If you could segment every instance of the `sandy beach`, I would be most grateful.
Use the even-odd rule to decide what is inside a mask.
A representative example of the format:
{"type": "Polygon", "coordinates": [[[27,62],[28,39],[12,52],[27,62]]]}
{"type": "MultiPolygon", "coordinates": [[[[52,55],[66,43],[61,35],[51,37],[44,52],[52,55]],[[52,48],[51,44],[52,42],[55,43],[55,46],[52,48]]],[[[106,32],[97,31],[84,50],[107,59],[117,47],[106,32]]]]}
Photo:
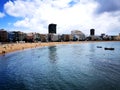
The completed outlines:
{"type": "Polygon", "coordinates": [[[40,47],[49,46],[53,46],[59,44],[77,44],[81,42],[40,42],[38,43],[19,43],[5,44],[1,44],[0,47],[0,55],[5,54],[11,52],[25,49],[32,48],[40,47]]]}
{"type": "MultiPolygon", "coordinates": [[[[15,51],[26,49],[31,48],[41,47],[48,46],[52,46],[60,44],[77,44],[82,43],[95,42],[99,42],[97,41],[80,41],[76,42],[46,42],[32,43],[19,43],[5,44],[1,44],[0,47],[0,55],[15,51]]],[[[104,41],[98,41],[101,42],[106,42],[104,41]]]]}

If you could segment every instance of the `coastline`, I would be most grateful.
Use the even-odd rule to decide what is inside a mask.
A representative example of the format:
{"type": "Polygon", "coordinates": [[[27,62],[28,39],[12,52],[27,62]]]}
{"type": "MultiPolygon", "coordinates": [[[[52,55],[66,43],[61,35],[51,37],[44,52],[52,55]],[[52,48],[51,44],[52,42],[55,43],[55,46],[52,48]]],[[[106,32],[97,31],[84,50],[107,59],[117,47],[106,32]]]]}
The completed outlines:
{"type": "Polygon", "coordinates": [[[5,44],[1,44],[0,47],[0,56],[5,54],[8,53],[12,52],[26,49],[31,48],[41,47],[48,46],[53,46],[63,44],[76,44],[85,43],[89,43],[93,42],[91,43],[98,42],[120,42],[120,41],[79,41],[75,42],[71,41],[72,42],[45,42],[31,43],[19,43],[5,44]]]}

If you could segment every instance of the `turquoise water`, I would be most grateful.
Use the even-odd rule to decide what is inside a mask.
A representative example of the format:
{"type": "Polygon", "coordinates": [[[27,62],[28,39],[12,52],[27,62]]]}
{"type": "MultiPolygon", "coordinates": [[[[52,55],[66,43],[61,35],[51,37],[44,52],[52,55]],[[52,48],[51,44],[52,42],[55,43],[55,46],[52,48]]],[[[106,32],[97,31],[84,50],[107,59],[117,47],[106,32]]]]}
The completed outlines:
{"type": "Polygon", "coordinates": [[[25,50],[11,53],[4,56],[0,56],[0,90],[120,90],[120,42],[100,42],[96,43],[86,43],[80,44],[64,45],[60,45],[48,47],[29,49],[25,50]],[[112,51],[106,50],[105,49],[104,51],[104,47],[112,47],[116,49],[112,51]],[[103,48],[97,48],[97,46],[102,46],[103,48]]]}

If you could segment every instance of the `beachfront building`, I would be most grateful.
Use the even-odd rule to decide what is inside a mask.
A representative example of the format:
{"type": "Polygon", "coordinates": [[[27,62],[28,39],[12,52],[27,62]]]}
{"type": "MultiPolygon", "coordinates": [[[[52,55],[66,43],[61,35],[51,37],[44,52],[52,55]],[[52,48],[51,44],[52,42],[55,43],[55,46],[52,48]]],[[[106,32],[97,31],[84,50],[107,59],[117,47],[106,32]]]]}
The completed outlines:
{"type": "Polygon", "coordinates": [[[56,42],[59,41],[57,42],[61,41],[61,35],[55,34],[50,34],[52,33],[48,34],[48,41],[51,42],[56,42]]]}
{"type": "Polygon", "coordinates": [[[41,40],[40,38],[40,34],[38,33],[34,33],[34,41],[37,42],[41,40]]]}
{"type": "Polygon", "coordinates": [[[101,38],[103,41],[105,37],[105,33],[102,33],[100,37],[101,37],[101,38]]]}
{"type": "Polygon", "coordinates": [[[117,35],[117,40],[119,40],[120,42],[120,34],[118,37],[117,35]]]}
{"type": "Polygon", "coordinates": [[[76,41],[85,40],[85,34],[82,32],[78,30],[75,30],[71,31],[71,33],[72,37],[73,35],[73,40],[76,41]]]}
{"type": "Polygon", "coordinates": [[[40,34],[41,43],[42,42],[48,42],[48,35],[46,34],[40,34]]]}
{"type": "Polygon", "coordinates": [[[62,34],[61,36],[61,40],[64,41],[70,41],[70,36],[69,38],[70,34],[62,34]]]}
{"type": "Polygon", "coordinates": [[[30,42],[34,42],[34,33],[26,33],[26,40],[24,41],[30,42]]]}
{"type": "Polygon", "coordinates": [[[26,37],[26,33],[22,32],[19,32],[18,35],[19,41],[24,41],[24,40],[26,37]]]}
{"type": "Polygon", "coordinates": [[[53,34],[51,33],[50,32],[47,36],[48,41],[51,42],[52,40],[53,34]]]}
{"type": "Polygon", "coordinates": [[[8,31],[8,42],[15,42],[15,33],[14,33],[10,31],[9,33],[8,31]]]}
{"type": "Polygon", "coordinates": [[[113,39],[117,36],[113,36],[105,35],[104,39],[102,39],[106,41],[111,40],[115,40],[113,39]]]}
{"type": "Polygon", "coordinates": [[[6,30],[2,29],[0,29],[0,42],[7,42],[8,38],[8,34],[6,30]]]}
{"type": "Polygon", "coordinates": [[[26,38],[26,34],[22,32],[18,31],[9,31],[8,34],[8,41],[11,42],[22,41],[26,38]]]}
{"type": "Polygon", "coordinates": [[[19,31],[12,31],[14,34],[14,41],[20,41],[20,37],[19,37],[21,32],[19,31]]]}
{"type": "Polygon", "coordinates": [[[118,41],[120,41],[120,35],[116,36],[112,36],[112,39],[118,41]]]}
{"type": "Polygon", "coordinates": [[[55,34],[52,36],[52,41],[54,42],[59,41],[59,35],[55,34]]]}
{"type": "Polygon", "coordinates": [[[94,40],[101,41],[102,40],[101,36],[96,36],[98,35],[94,36],[94,40]]]}
{"type": "Polygon", "coordinates": [[[112,36],[107,35],[104,33],[102,33],[100,37],[101,37],[101,39],[106,41],[109,40],[113,40],[115,39],[113,38],[117,36],[112,36]]]}
{"type": "Polygon", "coordinates": [[[69,40],[72,41],[73,41],[73,35],[70,34],[69,36],[69,40]]]}

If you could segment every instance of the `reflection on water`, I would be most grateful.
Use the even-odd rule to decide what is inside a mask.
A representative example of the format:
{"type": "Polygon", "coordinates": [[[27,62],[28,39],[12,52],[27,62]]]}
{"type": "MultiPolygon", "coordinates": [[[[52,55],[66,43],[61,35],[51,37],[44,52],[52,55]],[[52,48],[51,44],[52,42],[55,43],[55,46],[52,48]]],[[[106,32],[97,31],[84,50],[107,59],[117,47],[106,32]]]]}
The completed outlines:
{"type": "Polygon", "coordinates": [[[120,90],[120,42],[108,42],[104,43],[100,42],[102,43],[88,43],[72,45],[62,45],[54,46],[39,48],[25,50],[16,52],[17,53],[6,54],[5,56],[1,56],[0,59],[0,90],[120,90]],[[96,48],[96,46],[100,46],[104,47],[108,46],[109,47],[113,47],[116,49],[113,51],[107,51],[103,49],[105,48],[96,48]]]}
{"type": "Polygon", "coordinates": [[[50,46],[49,48],[48,46],[49,54],[49,58],[51,63],[55,63],[57,59],[57,57],[56,46],[50,46]]]}

